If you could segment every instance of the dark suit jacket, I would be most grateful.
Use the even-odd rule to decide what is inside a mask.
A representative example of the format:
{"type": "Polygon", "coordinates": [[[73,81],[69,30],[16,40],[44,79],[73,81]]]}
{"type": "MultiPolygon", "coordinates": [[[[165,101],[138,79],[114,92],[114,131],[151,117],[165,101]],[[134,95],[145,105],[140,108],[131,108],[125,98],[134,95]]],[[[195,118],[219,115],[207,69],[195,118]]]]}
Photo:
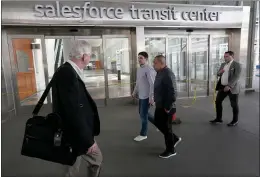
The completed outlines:
{"type": "Polygon", "coordinates": [[[65,136],[69,141],[72,145],[74,150],[80,155],[87,153],[88,148],[92,146],[94,142],[94,136],[99,135],[100,131],[100,122],[97,107],[95,103],[86,89],[84,82],[80,78],[74,69],[69,63],[65,63],[60,67],[54,75],[54,83],[52,89],[53,112],[57,113],[61,116],[63,123],[65,136]]]}
{"type": "MultiPolygon", "coordinates": [[[[232,94],[238,94],[240,91],[240,85],[239,80],[241,73],[241,66],[238,62],[234,61],[233,60],[232,65],[231,63],[228,73],[229,71],[228,82],[228,86],[232,89],[230,90],[232,94]]],[[[216,90],[220,90],[221,84],[221,80],[222,74],[219,73],[219,71],[223,69],[226,64],[227,63],[222,63],[217,74],[220,78],[218,81],[216,88],[216,90]]]]}
{"type": "Polygon", "coordinates": [[[176,108],[176,104],[175,103],[177,96],[177,89],[175,76],[171,69],[170,69],[167,67],[166,67],[159,71],[158,71],[155,79],[154,88],[154,99],[157,108],[163,108],[167,110],[169,110],[172,108],[176,108]]]}

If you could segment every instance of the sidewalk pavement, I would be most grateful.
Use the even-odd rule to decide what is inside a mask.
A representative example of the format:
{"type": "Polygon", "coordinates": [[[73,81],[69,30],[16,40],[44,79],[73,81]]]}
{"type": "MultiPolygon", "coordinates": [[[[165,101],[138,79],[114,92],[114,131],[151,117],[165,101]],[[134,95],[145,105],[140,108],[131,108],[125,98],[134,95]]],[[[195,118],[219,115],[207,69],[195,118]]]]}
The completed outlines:
{"type": "MultiPolygon", "coordinates": [[[[161,159],[157,157],[164,149],[164,143],[162,135],[150,123],[149,130],[148,139],[138,143],[132,140],[139,133],[140,123],[136,106],[130,105],[104,107],[99,109],[101,120],[101,133],[97,140],[103,153],[104,161],[101,177],[145,176],[227,176],[259,176],[259,93],[252,93],[247,95],[241,95],[239,100],[240,108],[240,121],[238,126],[229,128],[225,124],[217,126],[210,125],[209,120],[213,119],[215,115],[211,98],[199,98],[192,107],[186,108],[180,106],[190,104],[192,100],[178,100],[177,116],[182,120],[182,124],[178,125],[173,125],[174,131],[177,135],[181,136],[183,140],[177,147],[177,155],[169,159],[161,159]]],[[[27,176],[38,177],[63,176],[64,167],[60,165],[51,163],[36,159],[28,158],[20,155],[21,146],[26,118],[26,116],[18,116],[2,124],[2,176],[27,176]]],[[[223,105],[224,108],[223,117],[226,124],[232,119],[232,112],[228,98],[227,98],[223,105]]],[[[80,176],[85,176],[86,167],[82,164],[80,171],[80,176]]]]}

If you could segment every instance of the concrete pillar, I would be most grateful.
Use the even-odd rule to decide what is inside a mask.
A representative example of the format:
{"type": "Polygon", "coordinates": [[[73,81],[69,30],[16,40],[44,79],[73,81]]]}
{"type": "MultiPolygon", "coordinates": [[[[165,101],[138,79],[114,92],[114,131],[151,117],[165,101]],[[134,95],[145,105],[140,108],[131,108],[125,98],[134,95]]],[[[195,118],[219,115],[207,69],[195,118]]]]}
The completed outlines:
{"type": "Polygon", "coordinates": [[[258,62],[259,60],[258,64],[260,64],[259,61],[260,63],[260,3],[258,0],[258,28],[259,32],[258,39],[258,46],[259,44],[258,48],[259,50],[258,57],[258,62]]]}
{"type": "Polygon", "coordinates": [[[247,61],[246,78],[246,84],[245,88],[248,90],[252,90],[253,71],[254,61],[254,44],[255,38],[256,24],[256,20],[257,2],[252,0],[250,10],[250,15],[248,39],[248,44],[247,61]]]}

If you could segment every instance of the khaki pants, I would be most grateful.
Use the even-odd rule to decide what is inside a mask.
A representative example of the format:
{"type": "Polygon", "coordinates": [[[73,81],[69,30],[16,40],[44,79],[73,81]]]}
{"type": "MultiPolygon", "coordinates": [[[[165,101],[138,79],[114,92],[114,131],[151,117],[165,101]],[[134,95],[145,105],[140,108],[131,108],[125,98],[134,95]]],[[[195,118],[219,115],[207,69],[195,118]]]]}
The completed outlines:
{"type": "Polygon", "coordinates": [[[74,165],[72,166],[68,166],[66,169],[66,173],[65,177],[75,177],[78,175],[81,163],[82,161],[84,166],[86,165],[87,169],[87,173],[86,177],[98,177],[100,172],[101,166],[103,159],[103,157],[100,149],[97,145],[97,150],[94,152],[90,154],[86,154],[78,157],[74,165]]]}

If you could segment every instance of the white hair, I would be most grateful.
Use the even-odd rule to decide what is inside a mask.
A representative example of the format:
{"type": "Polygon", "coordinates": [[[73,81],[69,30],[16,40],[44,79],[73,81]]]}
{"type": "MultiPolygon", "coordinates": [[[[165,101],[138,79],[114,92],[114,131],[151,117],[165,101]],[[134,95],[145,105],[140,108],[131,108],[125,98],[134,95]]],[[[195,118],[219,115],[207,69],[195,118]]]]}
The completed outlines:
{"type": "Polygon", "coordinates": [[[91,46],[87,41],[83,40],[75,40],[71,43],[73,43],[69,55],[70,60],[73,59],[81,59],[84,54],[91,56],[91,46]]]}

